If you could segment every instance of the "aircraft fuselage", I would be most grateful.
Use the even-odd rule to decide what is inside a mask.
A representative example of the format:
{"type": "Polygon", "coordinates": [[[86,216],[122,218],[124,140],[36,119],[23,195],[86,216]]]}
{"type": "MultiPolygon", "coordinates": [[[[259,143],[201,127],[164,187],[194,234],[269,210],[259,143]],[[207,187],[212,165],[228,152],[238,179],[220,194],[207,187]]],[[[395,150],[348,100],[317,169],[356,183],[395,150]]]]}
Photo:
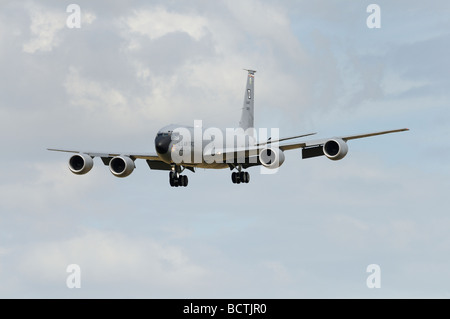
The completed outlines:
{"type": "Polygon", "coordinates": [[[247,148],[256,144],[253,135],[253,130],[244,131],[242,128],[230,129],[226,129],[210,128],[204,129],[200,126],[185,126],[172,124],[159,130],[155,138],[155,148],[158,155],[161,160],[168,164],[175,165],[181,164],[184,166],[204,168],[213,168],[220,169],[229,167],[229,163],[224,163],[223,159],[221,155],[224,150],[247,148]]]}

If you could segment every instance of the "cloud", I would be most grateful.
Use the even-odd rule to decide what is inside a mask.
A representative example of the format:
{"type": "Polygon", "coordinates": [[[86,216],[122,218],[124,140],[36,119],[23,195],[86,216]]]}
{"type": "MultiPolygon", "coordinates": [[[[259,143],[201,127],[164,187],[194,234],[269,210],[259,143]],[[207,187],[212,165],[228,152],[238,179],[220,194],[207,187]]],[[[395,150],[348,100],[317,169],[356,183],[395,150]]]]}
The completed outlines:
{"type": "MultiPolygon", "coordinates": [[[[82,29],[68,29],[65,23],[68,15],[58,2],[11,4],[0,13],[0,39],[4,48],[0,54],[3,75],[0,98],[2,162],[0,217],[0,287],[2,296],[63,297],[273,297],[341,297],[370,295],[365,286],[365,268],[370,263],[379,263],[383,270],[383,296],[404,296],[409,288],[421,290],[412,294],[423,296],[444,289],[448,274],[428,275],[432,284],[412,288],[411,277],[424,275],[421,266],[442,271],[448,263],[449,222],[445,208],[449,174],[447,144],[448,95],[445,90],[446,51],[446,29],[430,22],[425,30],[412,19],[405,20],[405,7],[382,4],[382,29],[367,34],[365,5],[343,6],[337,2],[253,1],[242,3],[231,1],[149,4],[143,1],[124,4],[96,1],[82,6],[82,29]],[[204,119],[204,124],[224,127],[238,124],[246,74],[241,68],[256,68],[256,120],[259,127],[280,127],[282,136],[318,131],[321,137],[411,126],[410,132],[349,142],[349,155],[337,163],[322,157],[303,161],[298,150],[286,152],[286,161],[275,175],[259,175],[259,169],[249,169],[252,177],[249,185],[232,185],[229,170],[198,170],[190,176],[190,187],[173,189],[168,184],[167,172],[149,170],[144,160],[136,160],[137,171],[125,179],[115,179],[97,157],[93,170],[84,176],[73,176],[66,167],[70,154],[47,152],[46,147],[89,149],[101,151],[152,151],[155,130],[171,122],[191,124],[194,119],[204,119]],[[65,287],[67,264],[78,263],[82,271],[82,288],[78,292],[65,287]]],[[[445,26],[449,18],[427,7],[427,11],[445,26]]],[[[412,2],[407,6],[419,16],[423,8],[412,2]]]]}
{"type": "Polygon", "coordinates": [[[133,238],[118,232],[87,229],[77,236],[59,241],[38,241],[24,247],[16,247],[17,250],[2,253],[5,257],[13,258],[19,267],[14,275],[22,277],[21,284],[26,286],[28,281],[38,286],[45,287],[54,293],[49,294],[45,293],[33,297],[46,296],[69,296],[70,291],[66,286],[66,280],[69,275],[66,271],[67,265],[76,264],[81,267],[81,288],[86,296],[100,297],[98,287],[104,286],[114,290],[116,296],[131,296],[121,288],[131,284],[136,290],[130,294],[137,296],[137,291],[151,297],[156,297],[176,288],[180,292],[186,292],[200,285],[202,280],[208,275],[208,271],[197,265],[183,251],[181,247],[163,244],[150,238],[133,238]]]}
{"type": "Polygon", "coordinates": [[[28,42],[23,44],[23,51],[27,53],[34,53],[38,51],[48,52],[60,44],[61,40],[57,33],[65,27],[65,17],[64,12],[53,10],[32,4],[27,7],[31,20],[30,30],[32,37],[28,42]]]}
{"type": "MultiPolygon", "coordinates": [[[[132,15],[124,19],[123,22],[128,27],[131,32],[141,34],[146,36],[153,40],[174,32],[181,32],[186,33],[193,38],[198,41],[204,36],[207,23],[204,17],[192,14],[174,12],[170,12],[165,8],[160,6],[149,10],[150,9],[133,10],[132,15]]],[[[140,45],[135,42],[128,49],[132,49],[140,45]]]]}
{"type": "Polygon", "coordinates": [[[125,96],[118,90],[111,88],[104,84],[81,77],[78,70],[74,67],[70,67],[64,86],[72,104],[84,109],[88,113],[93,114],[91,113],[99,112],[116,117],[116,121],[123,120],[127,114],[128,102],[125,96]]]}
{"type": "Polygon", "coordinates": [[[273,272],[274,279],[277,281],[286,283],[292,281],[292,277],[287,269],[281,262],[277,261],[266,261],[261,264],[269,270],[273,272]]]}
{"type": "MultiPolygon", "coordinates": [[[[62,38],[61,31],[67,27],[66,23],[67,19],[72,13],[67,13],[63,10],[59,10],[46,6],[38,5],[33,2],[28,2],[24,5],[31,19],[30,29],[31,37],[27,42],[23,44],[23,52],[33,54],[37,52],[50,52],[62,43],[62,38]]],[[[84,10],[80,12],[80,16],[82,24],[81,27],[92,24],[96,17],[94,13],[84,10]]]]}

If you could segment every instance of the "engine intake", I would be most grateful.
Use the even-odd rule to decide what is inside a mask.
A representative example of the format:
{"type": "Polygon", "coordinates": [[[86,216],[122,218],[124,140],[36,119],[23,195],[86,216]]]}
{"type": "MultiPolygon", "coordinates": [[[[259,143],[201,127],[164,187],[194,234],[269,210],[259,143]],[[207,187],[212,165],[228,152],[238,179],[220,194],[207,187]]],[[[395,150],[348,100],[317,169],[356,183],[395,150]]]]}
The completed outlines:
{"type": "Polygon", "coordinates": [[[129,157],[127,156],[116,156],[110,160],[109,167],[112,174],[117,177],[126,177],[130,175],[133,171],[135,167],[134,161],[129,157]]]}
{"type": "Polygon", "coordinates": [[[284,153],[278,148],[265,148],[260,151],[259,155],[259,159],[262,165],[266,167],[266,168],[273,169],[280,167],[283,163],[285,159],[284,153]]]}
{"type": "Polygon", "coordinates": [[[348,151],[348,147],[347,143],[343,140],[338,138],[334,139],[331,139],[324,143],[323,147],[323,151],[326,157],[327,156],[329,159],[334,160],[338,160],[343,159],[346,155],[348,151]]]}
{"type": "Polygon", "coordinates": [[[92,169],[93,165],[93,158],[86,154],[80,153],[72,156],[69,160],[69,168],[71,172],[78,175],[82,175],[87,173],[92,169]]]}

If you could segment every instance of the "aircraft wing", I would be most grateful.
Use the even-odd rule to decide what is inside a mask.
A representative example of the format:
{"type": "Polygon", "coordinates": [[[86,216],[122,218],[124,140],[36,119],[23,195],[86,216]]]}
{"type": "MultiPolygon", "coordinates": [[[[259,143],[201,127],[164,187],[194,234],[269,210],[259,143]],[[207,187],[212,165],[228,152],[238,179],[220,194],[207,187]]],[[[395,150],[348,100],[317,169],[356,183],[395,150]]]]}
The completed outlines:
{"type": "MultiPolygon", "coordinates": [[[[300,148],[311,147],[321,145],[325,143],[326,141],[330,140],[330,138],[326,138],[324,139],[314,140],[305,142],[297,143],[284,144],[279,146],[280,149],[284,151],[287,150],[295,149],[300,148]]],[[[374,136],[392,133],[400,132],[409,130],[408,128],[405,128],[401,129],[392,130],[361,134],[355,135],[336,137],[332,137],[335,138],[339,138],[345,141],[356,139],[364,138],[374,136]]]]}
{"type": "MultiPolygon", "coordinates": [[[[272,141],[270,140],[250,147],[233,149],[215,149],[213,153],[203,155],[211,155],[215,157],[215,161],[225,163],[236,163],[243,164],[244,168],[256,165],[260,165],[259,155],[260,151],[274,144],[282,151],[303,148],[302,158],[309,158],[324,155],[323,150],[323,145],[328,141],[338,139],[342,140],[346,142],[350,140],[410,130],[408,128],[399,129],[362,134],[337,137],[290,143],[280,143],[278,142],[316,134],[314,133],[290,137],[272,141]]],[[[160,159],[157,154],[151,153],[123,153],[115,152],[111,153],[95,152],[88,152],[77,150],[47,149],[53,151],[75,153],[82,153],[94,157],[100,157],[105,165],[109,165],[110,160],[114,157],[122,155],[130,157],[133,161],[137,159],[145,159],[151,169],[162,170],[171,170],[171,166],[160,159]]]]}
{"type": "Polygon", "coordinates": [[[145,159],[150,169],[159,170],[171,170],[171,166],[160,159],[157,154],[153,153],[138,153],[130,152],[132,153],[121,152],[123,153],[115,152],[110,153],[102,152],[97,152],[74,150],[52,149],[46,149],[52,151],[64,152],[73,153],[82,153],[88,155],[92,157],[100,157],[105,165],[109,165],[109,161],[114,157],[122,155],[125,155],[129,157],[133,160],[138,159],[145,159]]]}
{"type": "MultiPolygon", "coordinates": [[[[292,143],[284,143],[282,144],[277,141],[277,147],[283,151],[302,148],[305,152],[303,158],[307,158],[316,156],[325,155],[317,149],[321,148],[328,141],[334,139],[340,139],[346,142],[350,140],[363,138],[380,135],[399,132],[407,131],[410,129],[404,128],[403,129],[399,129],[362,134],[319,139],[308,141],[292,143]]],[[[248,163],[250,158],[254,160],[250,162],[255,164],[260,162],[256,158],[261,150],[271,145],[271,142],[257,144],[254,146],[247,148],[228,149],[215,151],[215,156],[221,156],[224,162],[230,162],[237,161],[240,163],[248,163]],[[243,162],[244,158],[246,162],[243,162]]],[[[287,138],[281,140],[286,140],[295,138],[297,137],[287,138]]]]}
{"type": "Polygon", "coordinates": [[[63,152],[76,153],[83,153],[88,155],[92,157],[96,157],[107,158],[123,155],[129,156],[130,158],[135,159],[161,160],[160,159],[157,154],[149,153],[130,153],[124,152],[120,153],[118,152],[112,153],[92,152],[88,151],[72,150],[52,149],[48,149],[46,150],[53,151],[63,152]]]}

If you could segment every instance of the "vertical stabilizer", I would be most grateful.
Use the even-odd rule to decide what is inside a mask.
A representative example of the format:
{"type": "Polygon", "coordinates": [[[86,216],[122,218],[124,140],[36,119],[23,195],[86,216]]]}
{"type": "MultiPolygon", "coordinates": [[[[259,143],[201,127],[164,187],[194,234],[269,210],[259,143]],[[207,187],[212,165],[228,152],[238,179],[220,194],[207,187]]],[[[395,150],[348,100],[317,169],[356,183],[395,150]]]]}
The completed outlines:
{"type": "Polygon", "coordinates": [[[250,128],[254,128],[254,74],[257,72],[253,70],[245,70],[249,72],[248,73],[247,81],[241,118],[238,126],[246,130],[250,128]]]}

